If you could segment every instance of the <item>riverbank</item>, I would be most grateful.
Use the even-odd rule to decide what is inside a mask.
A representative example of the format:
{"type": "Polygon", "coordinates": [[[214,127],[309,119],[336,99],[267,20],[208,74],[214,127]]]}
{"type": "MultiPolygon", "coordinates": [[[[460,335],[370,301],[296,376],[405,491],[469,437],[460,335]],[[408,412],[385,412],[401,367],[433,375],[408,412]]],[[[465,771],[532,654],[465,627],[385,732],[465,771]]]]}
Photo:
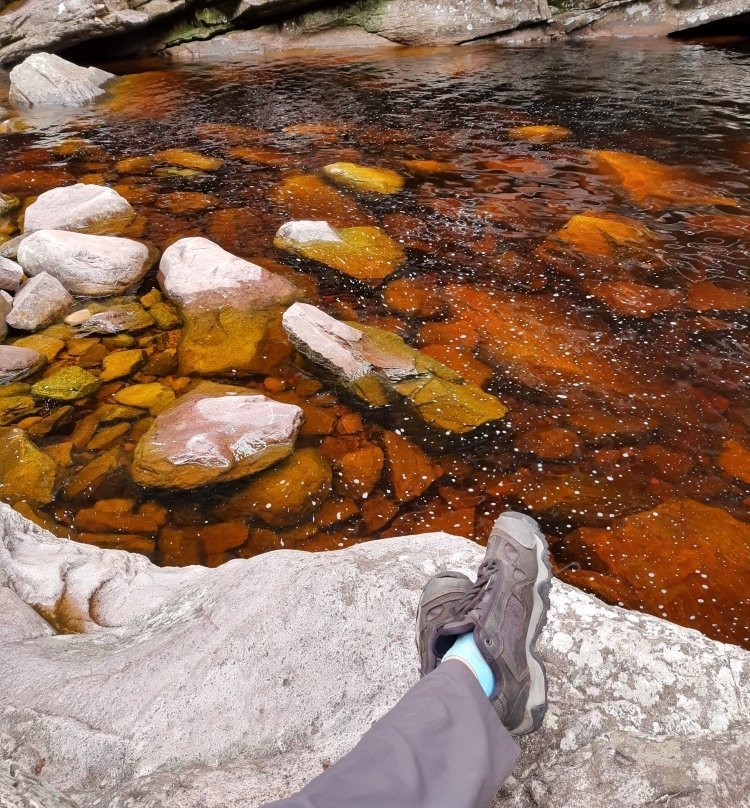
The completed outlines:
{"type": "MultiPolygon", "coordinates": [[[[443,568],[474,572],[483,550],[464,539],[440,533],[369,542],[338,553],[278,552],[216,568],[157,568],[142,556],[94,548],[49,535],[4,505],[0,507],[0,617],[4,683],[0,724],[3,739],[0,790],[13,808],[41,803],[46,808],[155,808],[168,802],[176,808],[251,806],[288,795],[348,750],[418,677],[413,632],[416,603],[426,578],[443,568]]],[[[750,654],[663,621],[608,606],[560,582],[554,582],[550,620],[538,643],[550,676],[550,708],[541,731],[522,740],[522,762],[498,796],[497,805],[579,807],[583,798],[624,808],[669,802],[690,808],[739,808],[747,804],[750,702],[750,654]]]]}

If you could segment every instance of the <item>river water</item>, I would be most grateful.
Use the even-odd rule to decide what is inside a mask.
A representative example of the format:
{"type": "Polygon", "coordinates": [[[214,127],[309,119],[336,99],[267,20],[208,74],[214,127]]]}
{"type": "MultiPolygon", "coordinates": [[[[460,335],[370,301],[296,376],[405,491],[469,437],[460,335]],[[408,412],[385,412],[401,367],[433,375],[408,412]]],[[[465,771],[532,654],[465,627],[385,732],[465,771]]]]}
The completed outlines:
{"type": "MultiPolygon", "coordinates": [[[[113,382],[53,420],[50,406],[5,416],[60,460],[58,493],[51,504],[20,503],[19,509],[59,533],[94,543],[138,549],[165,563],[219,563],[281,546],[322,550],[391,535],[444,530],[484,541],[496,515],[509,506],[536,515],[548,535],[558,576],[607,599],[700,629],[711,636],[750,647],[750,398],[748,390],[750,296],[750,53],[746,48],[657,40],[503,49],[490,46],[264,59],[173,67],[147,62],[115,66],[128,76],[109,101],[83,111],[26,112],[27,131],[1,137],[0,190],[24,198],[77,179],[116,186],[140,212],[137,235],[163,248],[181,236],[205,235],[232,252],[292,275],[310,300],[335,316],[388,328],[501,397],[511,410],[498,428],[447,447],[410,433],[406,460],[393,449],[367,492],[344,481],[342,457],[368,459],[401,424],[392,412],[368,412],[315,380],[312,370],[294,355],[266,376],[232,380],[280,399],[305,404],[309,422],[298,445],[317,448],[333,467],[333,490],[323,512],[307,507],[271,531],[263,520],[242,517],[241,545],[212,552],[200,530],[226,520],[226,504],[237,484],[182,494],[141,489],[130,480],[127,467],[135,444],[151,422],[146,413],[116,431],[92,414],[128,381],[113,382]],[[326,218],[335,226],[374,222],[407,249],[407,262],[389,281],[411,279],[413,284],[371,286],[276,250],[271,242],[280,224],[291,218],[326,218]],[[407,179],[402,192],[387,196],[346,193],[335,202],[315,185],[294,182],[341,160],[394,169],[407,179]],[[148,160],[124,165],[121,160],[176,147],[221,159],[220,169],[198,170],[148,160]],[[98,510],[152,516],[157,529],[132,522],[90,518],[98,510]],[[429,476],[430,486],[405,493],[393,474],[429,476]],[[559,138],[513,131],[530,125],[565,127],[559,138]],[[570,237],[549,238],[578,214],[570,237]],[[625,221],[626,237],[610,223],[625,221]]],[[[96,373],[113,343],[88,341],[58,329],[63,342],[52,367],[80,363],[96,373]]],[[[158,381],[180,393],[191,383],[167,363],[135,374],[134,382],[158,381]]],[[[156,357],[174,350],[180,331],[152,329],[134,337],[156,357]]],[[[150,275],[137,294],[155,287],[150,275]]]]}

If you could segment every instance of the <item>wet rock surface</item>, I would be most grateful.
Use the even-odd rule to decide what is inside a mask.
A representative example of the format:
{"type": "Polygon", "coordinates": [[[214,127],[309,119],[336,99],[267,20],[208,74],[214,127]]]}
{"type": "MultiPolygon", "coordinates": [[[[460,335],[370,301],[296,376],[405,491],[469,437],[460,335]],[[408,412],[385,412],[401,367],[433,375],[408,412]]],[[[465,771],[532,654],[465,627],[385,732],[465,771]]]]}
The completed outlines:
{"type": "Polygon", "coordinates": [[[57,278],[46,272],[40,271],[23,286],[13,300],[13,307],[6,319],[9,325],[17,329],[25,331],[34,331],[58,321],[73,304],[73,299],[57,278]]]}
{"type": "Polygon", "coordinates": [[[342,388],[372,407],[381,407],[391,403],[403,403],[429,426],[446,432],[465,433],[503,417],[508,410],[501,402],[444,365],[409,347],[397,336],[376,328],[341,322],[308,304],[296,303],[285,312],[282,320],[284,328],[297,349],[333,377],[342,388]]]}
{"type": "Polygon", "coordinates": [[[178,350],[180,366],[183,373],[195,373],[199,375],[262,372],[284,358],[288,352],[280,327],[281,310],[299,295],[293,284],[261,267],[233,255],[205,238],[182,239],[165,250],[160,263],[159,276],[164,293],[180,307],[185,325],[178,350]]]}
{"type": "Polygon", "coordinates": [[[134,479],[142,485],[174,489],[194,488],[204,484],[238,479],[258,472],[290,454],[303,419],[302,410],[298,407],[274,401],[263,396],[247,395],[243,388],[203,383],[169,409],[158,415],[150,429],[140,440],[135,450],[132,471],[134,479]]]}
{"type": "MultiPolygon", "coordinates": [[[[277,552],[219,568],[158,569],[141,557],[99,549],[54,538],[3,506],[1,625],[12,625],[24,641],[2,638],[5,686],[0,728],[8,738],[1,784],[16,794],[19,779],[48,806],[123,805],[144,808],[168,801],[181,808],[260,804],[289,795],[342,755],[418,678],[412,631],[418,597],[428,577],[445,568],[474,573],[484,551],[471,542],[441,533],[363,544],[340,553],[277,552]],[[221,670],[222,687],[204,687],[221,670]],[[174,654],[181,659],[181,677],[174,679],[174,654]],[[309,654],[309,637],[317,637],[315,655],[309,654]],[[53,629],[77,633],[51,637],[53,629]]],[[[550,620],[539,641],[550,679],[550,709],[540,732],[521,741],[522,761],[494,803],[530,808],[554,791],[557,806],[575,808],[583,793],[613,804],[628,793],[630,806],[644,806],[685,793],[688,805],[721,808],[741,806],[749,788],[746,766],[726,766],[726,760],[744,761],[748,754],[748,653],[660,620],[611,607],[558,581],[552,588],[550,620]]]]}

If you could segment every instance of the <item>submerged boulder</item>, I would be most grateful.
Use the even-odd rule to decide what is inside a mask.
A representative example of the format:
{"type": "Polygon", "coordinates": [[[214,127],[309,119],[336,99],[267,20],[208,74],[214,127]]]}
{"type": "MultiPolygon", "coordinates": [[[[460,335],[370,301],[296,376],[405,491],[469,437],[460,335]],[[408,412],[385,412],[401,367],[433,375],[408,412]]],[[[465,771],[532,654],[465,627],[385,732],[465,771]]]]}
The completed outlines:
{"type": "Polygon", "coordinates": [[[324,166],[322,170],[323,175],[334,183],[356,191],[388,195],[396,193],[404,187],[404,179],[396,172],[390,169],[366,166],[348,162],[338,162],[324,166]]]}
{"type": "Polygon", "coordinates": [[[298,297],[298,291],[292,283],[262,267],[234,256],[206,238],[185,238],[174,243],[164,251],[159,268],[159,281],[165,293],[179,308],[184,324],[178,351],[180,369],[183,374],[211,375],[216,374],[243,374],[265,372],[287,357],[289,348],[280,325],[281,311],[298,297]]]}
{"type": "Polygon", "coordinates": [[[34,397],[63,402],[74,401],[92,394],[100,388],[102,383],[97,377],[85,370],[76,366],[69,366],[57,371],[33,385],[31,392],[34,397]]]}
{"type": "Polygon", "coordinates": [[[463,434],[503,417],[508,410],[500,401],[446,366],[407,345],[396,335],[378,328],[338,321],[310,304],[296,303],[285,312],[282,323],[293,345],[305,356],[330,376],[338,386],[374,408],[393,404],[404,405],[427,425],[445,433],[463,434]]]}
{"type": "Polygon", "coordinates": [[[235,480],[258,472],[290,454],[303,420],[303,413],[299,407],[275,401],[242,388],[205,382],[183,397],[172,407],[160,414],[136,446],[132,467],[132,476],[140,485],[164,488],[191,489],[205,484],[235,480]]]}
{"type": "Polygon", "coordinates": [[[654,508],[620,518],[604,529],[583,527],[563,538],[564,553],[580,561],[584,569],[569,575],[568,580],[607,597],[605,589],[608,579],[614,578],[620,585],[617,599],[634,608],[644,607],[675,622],[716,635],[719,626],[726,627],[723,638],[729,642],[747,642],[747,581],[750,571],[747,547],[750,542],[750,525],[736,519],[724,510],[688,498],[667,500],[654,508]]]}
{"type": "Polygon", "coordinates": [[[32,349],[11,345],[0,345],[0,385],[6,385],[27,377],[43,367],[47,361],[46,357],[37,351],[32,349]]]}
{"type": "Polygon", "coordinates": [[[50,456],[36,447],[23,430],[16,428],[0,428],[0,500],[11,503],[15,503],[24,500],[45,504],[52,501],[55,486],[56,464],[50,456]]]}
{"type": "Polygon", "coordinates": [[[73,304],[73,300],[64,287],[56,278],[46,272],[41,272],[28,281],[16,295],[13,301],[13,307],[7,318],[7,323],[14,328],[27,331],[34,331],[49,325],[62,318],[73,304]]]}
{"type": "Polygon", "coordinates": [[[17,260],[27,274],[33,276],[46,272],[58,279],[71,294],[84,296],[103,297],[121,293],[140,281],[157,260],[156,250],[140,242],[124,238],[58,230],[38,230],[26,237],[18,247],[17,260]]]}
{"type": "Polygon", "coordinates": [[[670,207],[691,206],[713,206],[717,205],[737,207],[739,202],[731,198],[714,193],[711,189],[695,180],[685,169],[660,163],[644,156],[626,152],[599,150],[592,150],[588,154],[595,167],[625,193],[636,204],[647,209],[660,210],[670,207]]]}
{"type": "Polygon", "coordinates": [[[71,186],[66,186],[43,192],[26,210],[24,216],[24,232],[40,230],[60,230],[102,235],[109,234],[116,235],[122,233],[132,222],[136,214],[128,201],[112,188],[96,185],[78,183],[71,186]]]}
{"type": "Polygon", "coordinates": [[[277,232],[274,243],[277,248],[289,253],[318,262],[364,282],[376,283],[394,273],[405,261],[403,249],[378,228],[369,226],[334,229],[326,221],[309,221],[302,220],[285,223],[277,232]]]}
{"type": "MultiPolygon", "coordinates": [[[[0,788],[11,794],[45,794],[45,806],[82,805],[194,808],[260,805],[289,796],[343,755],[419,678],[412,631],[419,597],[429,577],[446,569],[475,575],[485,548],[443,532],[368,542],[337,552],[312,553],[282,550],[219,567],[158,568],[142,556],[90,546],[54,537],[5,506],[0,506],[0,566],[5,596],[0,602],[0,626],[15,628],[14,635],[0,639],[4,686],[0,690],[0,731],[3,736],[0,788]]],[[[637,808],[671,803],[706,808],[740,808],[748,795],[750,653],[653,617],[618,609],[555,579],[551,588],[549,620],[537,644],[549,676],[549,710],[540,731],[520,740],[522,761],[495,799],[492,806],[579,808],[583,804],[637,808]]]]}
{"type": "Polygon", "coordinates": [[[116,76],[94,67],[85,68],[74,64],[54,54],[46,53],[34,53],[10,71],[10,88],[9,97],[14,103],[24,106],[46,105],[67,106],[80,106],[101,97],[107,93],[102,87],[116,76]]]}
{"type": "Polygon", "coordinates": [[[219,511],[222,518],[232,518],[253,516],[270,526],[280,528],[295,524],[320,506],[330,494],[332,481],[332,472],[330,464],[315,448],[299,449],[285,460],[267,471],[254,477],[222,505],[219,511]]]}

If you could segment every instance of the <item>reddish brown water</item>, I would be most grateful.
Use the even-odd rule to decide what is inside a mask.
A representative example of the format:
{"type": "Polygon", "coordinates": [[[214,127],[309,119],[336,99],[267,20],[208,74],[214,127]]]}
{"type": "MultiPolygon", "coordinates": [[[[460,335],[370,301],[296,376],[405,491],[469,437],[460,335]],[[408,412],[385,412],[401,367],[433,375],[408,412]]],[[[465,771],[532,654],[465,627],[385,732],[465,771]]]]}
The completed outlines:
{"type": "MultiPolygon", "coordinates": [[[[311,380],[310,369],[297,360],[241,384],[305,406],[308,419],[299,447],[317,447],[333,466],[333,491],[321,510],[304,509],[273,529],[249,517],[217,530],[237,537],[231,550],[218,549],[204,526],[225,521],[232,485],[183,494],[146,491],[129,480],[128,464],[134,445],[151,422],[147,414],[110,432],[92,413],[129,381],[110,383],[51,422],[49,407],[7,415],[60,461],[58,495],[50,506],[17,505],[63,536],[140,550],[165,563],[219,563],[281,546],[320,550],[385,536],[444,529],[483,541],[497,513],[510,506],[536,515],[550,538],[558,575],[615,603],[660,615],[750,648],[750,397],[748,390],[750,299],[750,103],[747,51],[664,41],[506,50],[487,47],[148,69],[126,80],[111,103],[83,112],[28,114],[29,131],[3,137],[0,190],[22,197],[77,179],[114,185],[142,214],[137,234],[162,248],[182,235],[205,235],[231,251],[282,271],[289,266],[311,300],[338,317],[385,326],[481,383],[511,407],[498,428],[444,452],[417,435],[407,444],[392,437],[401,425],[389,413],[368,413],[311,380]],[[407,247],[408,263],[392,279],[414,279],[411,287],[372,288],[273,249],[273,233],[288,218],[326,218],[338,227],[371,219],[407,247]],[[284,182],[340,159],[395,169],[408,179],[402,193],[379,198],[349,194],[335,205],[318,191],[294,198],[278,190],[284,182]],[[176,147],[223,159],[219,170],[176,173],[163,163],[124,166],[116,161],[176,147]],[[558,142],[536,143],[510,134],[524,125],[557,125],[571,131],[558,142]],[[383,473],[364,483],[356,473],[381,461],[387,455],[383,473]],[[582,212],[599,217],[574,220],[560,239],[548,238],[582,212]]],[[[73,333],[57,333],[64,341],[51,368],[78,362],[96,373],[113,344],[76,342],[73,333]]],[[[135,337],[154,357],[166,357],[180,333],[153,329],[135,337]]],[[[133,382],[158,381],[182,393],[190,383],[167,364],[136,374],[133,382]]]]}

